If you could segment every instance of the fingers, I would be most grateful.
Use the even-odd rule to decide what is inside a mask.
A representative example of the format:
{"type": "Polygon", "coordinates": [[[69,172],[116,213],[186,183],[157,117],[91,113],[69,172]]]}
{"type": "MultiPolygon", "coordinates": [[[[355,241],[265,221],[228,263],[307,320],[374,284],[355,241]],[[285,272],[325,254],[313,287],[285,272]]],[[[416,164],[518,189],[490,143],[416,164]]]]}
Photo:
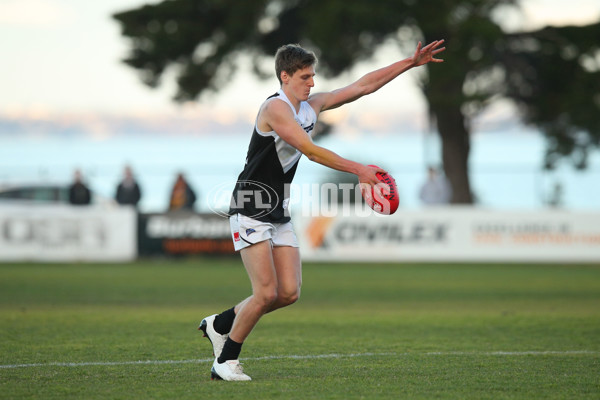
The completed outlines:
{"type": "Polygon", "coordinates": [[[432,42],[423,48],[421,51],[422,54],[429,54],[429,61],[439,63],[444,61],[443,59],[439,59],[434,57],[437,53],[438,54],[446,49],[445,47],[437,48],[442,44],[443,44],[445,40],[441,39],[443,40],[437,40],[432,42]]]}
{"type": "Polygon", "coordinates": [[[445,47],[442,48],[438,49],[437,48],[434,52],[433,50],[431,60],[433,62],[437,62],[437,63],[445,61],[443,59],[435,58],[434,56],[439,53],[445,50],[445,47]]]}
{"type": "Polygon", "coordinates": [[[432,53],[435,54],[435,52],[443,51],[446,48],[437,49],[435,48],[444,43],[444,42],[443,38],[442,40],[437,40],[432,42],[423,48],[422,51],[427,51],[432,50],[432,53]]]}
{"type": "Polygon", "coordinates": [[[419,56],[422,50],[421,49],[421,42],[418,42],[418,44],[414,54],[413,59],[417,59],[419,56]]]}
{"type": "Polygon", "coordinates": [[[443,44],[445,40],[443,39],[441,40],[437,40],[431,43],[432,47],[434,47],[434,48],[439,46],[439,45],[443,44]]]}
{"type": "Polygon", "coordinates": [[[434,41],[430,43],[426,46],[422,48],[422,51],[427,51],[433,47],[437,44],[437,41],[434,41]]]}
{"type": "Polygon", "coordinates": [[[374,176],[377,173],[387,173],[387,171],[383,169],[382,168],[375,165],[367,165],[367,167],[371,170],[372,170],[374,176]]]}

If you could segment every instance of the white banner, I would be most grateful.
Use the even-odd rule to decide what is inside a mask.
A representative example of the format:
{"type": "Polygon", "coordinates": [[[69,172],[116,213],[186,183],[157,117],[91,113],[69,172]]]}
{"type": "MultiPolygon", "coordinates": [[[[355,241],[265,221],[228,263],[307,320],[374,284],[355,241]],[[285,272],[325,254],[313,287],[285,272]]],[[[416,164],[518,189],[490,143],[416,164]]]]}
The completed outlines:
{"type": "Polygon", "coordinates": [[[600,213],[573,212],[548,210],[525,212],[496,211],[465,207],[446,207],[407,211],[400,210],[392,216],[383,216],[375,214],[365,215],[306,216],[293,219],[296,231],[301,243],[302,259],[318,261],[427,261],[537,262],[600,262],[600,213]]]}
{"type": "Polygon", "coordinates": [[[135,209],[128,207],[117,207],[53,205],[32,205],[0,205],[0,261],[108,261],[113,262],[134,260],[137,256],[137,219],[135,209]]]}

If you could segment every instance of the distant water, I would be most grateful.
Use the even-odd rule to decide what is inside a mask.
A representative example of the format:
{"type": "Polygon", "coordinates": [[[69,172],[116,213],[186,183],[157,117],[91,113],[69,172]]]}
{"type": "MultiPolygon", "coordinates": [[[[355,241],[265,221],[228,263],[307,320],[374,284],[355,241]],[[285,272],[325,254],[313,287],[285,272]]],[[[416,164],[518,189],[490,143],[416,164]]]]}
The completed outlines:
{"type": "MultiPolygon", "coordinates": [[[[132,166],[142,188],[143,195],[140,209],[147,212],[162,211],[167,207],[169,194],[177,172],[184,172],[199,196],[197,211],[207,211],[207,196],[211,189],[224,182],[233,182],[243,167],[249,136],[241,135],[218,135],[201,137],[120,135],[100,140],[85,136],[77,137],[0,137],[0,185],[43,182],[70,183],[74,168],[80,168],[92,190],[105,197],[113,197],[125,163],[132,166]]],[[[593,154],[588,171],[578,171],[564,162],[557,171],[549,172],[541,170],[545,143],[542,136],[533,132],[523,133],[497,133],[474,134],[470,161],[471,183],[479,204],[484,207],[503,209],[532,209],[545,207],[554,186],[559,183],[562,187],[562,201],[565,208],[577,210],[600,210],[600,154],[593,154]]],[[[439,162],[439,144],[436,137],[419,134],[372,134],[349,139],[333,134],[317,142],[343,156],[360,162],[378,164],[394,176],[399,187],[402,208],[415,208],[420,206],[418,195],[419,187],[426,177],[426,164],[439,162]]],[[[322,182],[331,170],[302,158],[294,182],[298,184],[322,182]]]]}

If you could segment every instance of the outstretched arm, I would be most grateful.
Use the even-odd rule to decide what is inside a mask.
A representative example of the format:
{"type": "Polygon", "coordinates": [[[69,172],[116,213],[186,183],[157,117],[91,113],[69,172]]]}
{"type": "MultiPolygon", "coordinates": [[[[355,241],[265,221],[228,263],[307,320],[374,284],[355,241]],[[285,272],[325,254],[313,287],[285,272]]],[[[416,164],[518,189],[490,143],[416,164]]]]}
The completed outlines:
{"type": "Polygon", "coordinates": [[[377,172],[386,172],[383,169],[371,167],[346,159],[333,152],[314,143],[311,138],[298,124],[295,120],[290,108],[287,104],[279,100],[272,100],[265,105],[263,109],[259,112],[258,125],[264,125],[269,130],[273,130],[286,142],[297,149],[312,161],[337,170],[351,173],[357,175],[359,182],[370,185],[376,185],[380,182],[376,175],[377,172]]]}
{"type": "Polygon", "coordinates": [[[336,108],[344,104],[354,101],[363,96],[367,95],[376,91],[409,69],[426,64],[430,62],[443,62],[443,59],[439,59],[434,56],[445,50],[445,47],[439,47],[445,42],[443,40],[433,42],[422,48],[421,41],[418,45],[413,56],[390,65],[371,72],[365,75],[353,83],[343,88],[324,93],[317,93],[309,98],[309,102],[313,108],[318,113],[330,109],[336,108]]]}

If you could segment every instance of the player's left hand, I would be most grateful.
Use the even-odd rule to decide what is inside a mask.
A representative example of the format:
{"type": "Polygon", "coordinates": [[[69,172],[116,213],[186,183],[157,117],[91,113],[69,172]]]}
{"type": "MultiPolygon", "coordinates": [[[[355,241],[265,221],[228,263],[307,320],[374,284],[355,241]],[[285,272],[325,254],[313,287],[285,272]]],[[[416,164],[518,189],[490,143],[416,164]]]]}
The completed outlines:
{"type": "Polygon", "coordinates": [[[435,55],[445,50],[445,46],[440,48],[438,47],[443,44],[445,40],[437,40],[433,42],[422,48],[421,49],[422,43],[420,42],[418,43],[417,48],[412,58],[413,66],[420,66],[430,62],[435,62],[437,63],[445,61],[443,59],[435,58],[435,55]]]}

